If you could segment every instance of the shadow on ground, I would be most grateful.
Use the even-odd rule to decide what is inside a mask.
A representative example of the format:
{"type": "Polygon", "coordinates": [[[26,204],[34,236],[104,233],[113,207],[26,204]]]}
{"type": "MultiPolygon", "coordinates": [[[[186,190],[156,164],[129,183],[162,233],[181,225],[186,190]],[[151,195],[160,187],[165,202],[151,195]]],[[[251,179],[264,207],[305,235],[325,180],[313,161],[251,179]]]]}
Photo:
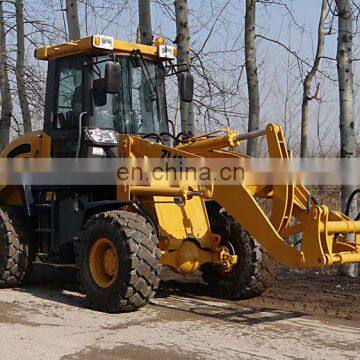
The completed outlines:
{"type": "Polygon", "coordinates": [[[157,293],[156,298],[181,297],[185,303],[183,306],[172,305],[171,302],[157,302],[156,305],[161,308],[174,309],[178,311],[191,313],[191,314],[213,318],[234,323],[245,323],[248,325],[253,325],[261,323],[266,323],[305,316],[303,312],[274,309],[270,307],[255,307],[244,305],[242,301],[234,301],[226,300],[215,297],[211,290],[206,284],[201,281],[201,276],[195,274],[186,279],[181,276],[172,274],[165,271],[160,287],[157,293]]]}
{"type": "MultiPolygon", "coordinates": [[[[226,321],[233,323],[245,323],[251,325],[273,322],[285,319],[300,317],[305,314],[300,312],[278,310],[266,307],[253,307],[246,305],[246,307],[240,302],[234,302],[218,299],[213,297],[209,289],[196,275],[189,278],[189,279],[176,275],[165,269],[155,300],[152,304],[159,309],[162,315],[166,318],[167,316],[172,317],[178,312],[183,313],[183,316],[176,315],[180,318],[197,316],[226,321]]],[[[81,294],[80,285],[77,279],[77,272],[75,268],[64,266],[55,266],[43,264],[34,264],[34,268],[33,273],[28,285],[24,286],[20,291],[29,293],[39,298],[48,300],[84,309],[90,309],[85,297],[81,294]]]]}
{"type": "Polygon", "coordinates": [[[36,264],[34,265],[31,277],[26,285],[21,288],[20,291],[26,292],[40,298],[80,308],[89,308],[85,298],[81,293],[80,285],[77,279],[77,272],[74,267],[66,266],[56,266],[44,264],[36,264]]]}

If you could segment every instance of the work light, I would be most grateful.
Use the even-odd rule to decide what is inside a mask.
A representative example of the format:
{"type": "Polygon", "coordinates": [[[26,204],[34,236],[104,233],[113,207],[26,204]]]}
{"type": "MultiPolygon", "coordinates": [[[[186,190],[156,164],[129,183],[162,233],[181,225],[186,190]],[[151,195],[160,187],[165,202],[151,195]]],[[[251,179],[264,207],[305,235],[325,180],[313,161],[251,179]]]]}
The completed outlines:
{"type": "Polygon", "coordinates": [[[93,38],[93,47],[108,50],[113,50],[114,48],[114,38],[109,36],[101,35],[94,35],[93,38]]]}
{"type": "Polygon", "coordinates": [[[164,45],[159,45],[158,48],[158,55],[160,58],[164,58],[171,59],[171,60],[176,59],[176,48],[172,46],[164,45]]]}

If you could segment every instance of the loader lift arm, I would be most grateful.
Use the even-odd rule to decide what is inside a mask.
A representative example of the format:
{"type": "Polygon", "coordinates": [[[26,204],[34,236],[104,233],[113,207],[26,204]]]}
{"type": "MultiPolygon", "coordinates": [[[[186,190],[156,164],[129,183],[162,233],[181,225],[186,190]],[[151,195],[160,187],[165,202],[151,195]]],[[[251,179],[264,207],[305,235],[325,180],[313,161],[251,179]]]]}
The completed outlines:
{"type": "MultiPolygon", "coordinates": [[[[199,186],[197,191],[184,187],[128,186],[125,190],[130,198],[143,195],[156,196],[167,196],[181,197],[185,200],[194,196],[198,196],[216,201],[254,237],[268,252],[273,258],[289,268],[305,268],[322,267],[338,264],[354,262],[360,262],[360,221],[354,221],[340,212],[330,211],[326,205],[308,204],[311,194],[303,185],[278,185],[268,186],[224,185],[214,184],[210,186],[199,186]],[[255,197],[264,197],[272,199],[272,209],[271,216],[267,216],[258,203],[255,197]],[[287,238],[295,234],[301,234],[302,239],[300,249],[296,248],[287,242],[287,238]],[[355,233],[355,243],[346,242],[346,236],[350,233],[355,233]]],[[[120,135],[119,144],[123,144],[119,149],[119,157],[128,157],[131,153],[137,157],[158,158],[164,149],[184,158],[204,157],[208,158],[219,157],[242,157],[246,156],[233,151],[223,150],[227,148],[233,148],[239,145],[241,141],[255,137],[266,136],[270,158],[288,158],[289,154],[281,128],[276,124],[269,124],[266,129],[241,135],[226,129],[225,136],[206,136],[196,137],[174,148],[158,144],[152,144],[136,136],[120,135]]]]}

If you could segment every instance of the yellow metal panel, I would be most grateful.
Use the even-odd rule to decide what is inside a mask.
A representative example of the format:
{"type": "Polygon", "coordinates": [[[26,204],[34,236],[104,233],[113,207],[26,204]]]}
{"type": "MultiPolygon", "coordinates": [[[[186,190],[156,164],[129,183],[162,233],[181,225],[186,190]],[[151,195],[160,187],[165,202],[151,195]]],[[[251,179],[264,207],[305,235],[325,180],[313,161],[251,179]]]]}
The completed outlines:
{"type": "Polygon", "coordinates": [[[198,240],[202,247],[211,247],[212,242],[211,233],[204,204],[204,200],[198,197],[194,197],[182,204],[177,205],[173,202],[175,198],[167,197],[154,196],[155,208],[161,233],[161,235],[165,236],[171,239],[171,240],[167,247],[168,250],[178,249],[185,238],[193,238],[198,240]]]}
{"type": "Polygon", "coordinates": [[[41,141],[43,133],[42,131],[37,131],[30,133],[19,137],[14,140],[4,148],[0,155],[1,158],[6,158],[11,151],[17,147],[23,144],[28,144],[32,147],[31,148],[30,152],[26,153],[19,154],[19,155],[15,157],[28,157],[32,158],[36,157],[40,154],[41,150],[42,141],[41,141]]]}
{"type": "MultiPolygon", "coordinates": [[[[16,158],[24,158],[22,157],[31,158],[45,158],[50,156],[50,152],[51,138],[45,133],[41,131],[37,131],[18,137],[9,144],[5,148],[1,153],[0,158],[6,158],[12,150],[19,146],[23,144],[29,144],[31,148],[30,152],[19,154],[16,158]]],[[[19,186],[11,185],[2,185],[0,188],[0,205],[22,205],[22,200],[19,186]]]]}
{"type": "Polygon", "coordinates": [[[21,205],[22,203],[22,199],[19,186],[9,185],[1,185],[0,188],[0,205],[21,205]]]}
{"type": "Polygon", "coordinates": [[[306,267],[323,267],[331,264],[329,253],[326,244],[326,233],[320,231],[321,224],[327,221],[329,211],[326,206],[316,206],[316,208],[313,208],[308,215],[305,221],[305,225],[301,247],[301,250],[303,254],[306,267]]]}
{"type": "Polygon", "coordinates": [[[51,138],[46,133],[42,133],[41,138],[41,150],[39,156],[41,158],[46,158],[50,157],[51,149],[51,138]]]}

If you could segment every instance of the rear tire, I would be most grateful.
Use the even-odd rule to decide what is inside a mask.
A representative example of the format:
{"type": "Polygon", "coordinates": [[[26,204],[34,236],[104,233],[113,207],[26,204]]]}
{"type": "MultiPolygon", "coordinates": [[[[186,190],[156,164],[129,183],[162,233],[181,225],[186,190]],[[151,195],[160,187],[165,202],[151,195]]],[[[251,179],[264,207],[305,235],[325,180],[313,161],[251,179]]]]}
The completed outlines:
{"type": "Polygon", "coordinates": [[[148,303],[154,295],[159,283],[159,276],[161,269],[159,262],[161,252],[157,247],[158,240],[154,233],[152,225],[141,215],[124,211],[116,210],[99,213],[93,216],[86,223],[80,237],[80,247],[79,266],[82,288],[92,308],[110,313],[134,311],[148,303]]]}
{"type": "Polygon", "coordinates": [[[238,262],[231,271],[226,273],[218,266],[214,264],[205,264],[202,269],[204,281],[212,288],[216,295],[225,298],[235,300],[252,298],[261,295],[265,290],[273,285],[276,266],[274,261],[253,237],[243,229],[239,223],[225,212],[221,212],[220,206],[212,206],[208,208],[209,219],[212,227],[212,232],[221,236],[221,244],[232,249],[232,253],[238,256],[238,262]]]}
{"type": "Polygon", "coordinates": [[[17,209],[9,207],[1,207],[0,210],[0,287],[2,288],[18,286],[25,282],[28,278],[31,272],[33,257],[30,250],[31,245],[34,239],[32,226],[28,221],[28,219],[21,209],[17,209]]]}

